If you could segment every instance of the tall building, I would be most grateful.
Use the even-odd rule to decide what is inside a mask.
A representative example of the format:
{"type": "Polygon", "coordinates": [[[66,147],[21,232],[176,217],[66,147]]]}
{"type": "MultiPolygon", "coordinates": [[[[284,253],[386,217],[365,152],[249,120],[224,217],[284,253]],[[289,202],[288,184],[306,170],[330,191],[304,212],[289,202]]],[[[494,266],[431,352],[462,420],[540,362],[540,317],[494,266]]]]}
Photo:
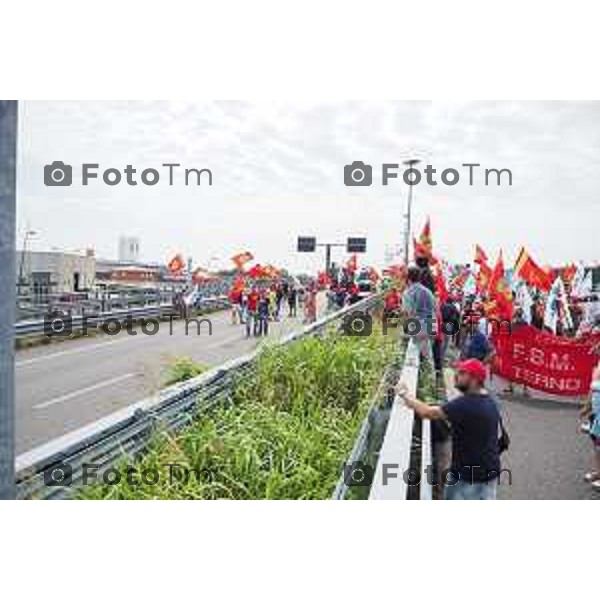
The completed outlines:
{"type": "Polygon", "coordinates": [[[118,259],[120,262],[135,263],[139,262],[139,238],[128,236],[121,236],[119,239],[118,259]]]}

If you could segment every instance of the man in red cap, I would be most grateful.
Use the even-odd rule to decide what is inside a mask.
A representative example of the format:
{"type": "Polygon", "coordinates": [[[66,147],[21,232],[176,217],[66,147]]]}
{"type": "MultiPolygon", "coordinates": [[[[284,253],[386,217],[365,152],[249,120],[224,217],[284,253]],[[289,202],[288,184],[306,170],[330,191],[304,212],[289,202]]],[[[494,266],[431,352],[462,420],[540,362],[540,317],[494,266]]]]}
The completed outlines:
{"type": "Polygon", "coordinates": [[[468,359],[457,364],[455,376],[455,386],[462,394],[442,406],[433,406],[408,396],[405,384],[399,384],[397,391],[408,407],[413,409],[420,418],[434,420],[445,419],[451,424],[452,440],[452,459],[450,471],[441,474],[445,489],[444,499],[472,499],[491,500],[496,498],[497,484],[501,469],[500,462],[501,445],[499,435],[502,429],[498,401],[485,391],[486,368],[482,362],[476,359],[468,359]]]}

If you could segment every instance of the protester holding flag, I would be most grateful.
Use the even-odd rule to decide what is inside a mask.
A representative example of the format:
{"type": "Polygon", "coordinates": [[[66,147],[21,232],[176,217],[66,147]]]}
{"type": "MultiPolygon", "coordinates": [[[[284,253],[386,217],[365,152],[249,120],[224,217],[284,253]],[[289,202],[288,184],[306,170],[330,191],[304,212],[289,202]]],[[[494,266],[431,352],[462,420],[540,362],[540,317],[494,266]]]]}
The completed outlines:
{"type": "Polygon", "coordinates": [[[533,287],[541,291],[548,292],[552,285],[552,280],[548,273],[538,266],[523,246],[515,263],[514,271],[514,275],[533,287]]]}
{"type": "Polygon", "coordinates": [[[480,246],[476,245],[475,257],[474,262],[479,266],[476,281],[476,285],[477,293],[483,296],[487,293],[489,282],[492,274],[492,270],[487,263],[487,256],[480,246]]]}
{"type": "Polygon", "coordinates": [[[228,295],[229,300],[231,307],[231,324],[236,325],[242,322],[242,290],[236,287],[232,287],[228,295]]]}
{"type": "Polygon", "coordinates": [[[505,320],[509,322],[512,320],[513,312],[513,298],[511,290],[507,282],[506,277],[503,260],[502,251],[500,251],[496,264],[493,270],[489,281],[487,293],[489,300],[485,308],[486,315],[488,319],[494,319],[505,320]]]}
{"type": "Polygon", "coordinates": [[[235,266],[238,271],[243,271],[244,265],[248,262],[254,259],[253,253],[246,251],[234,255],[231,259],[235,266]]]}
{"type": "Polygon", "coordinates": [[[258,319],[258,305],[260,297],[257,286],[253,286],[247,297],[246,308],[246,337],[250,337],[251,333],[256,336],[259,330],[258,319]]]}

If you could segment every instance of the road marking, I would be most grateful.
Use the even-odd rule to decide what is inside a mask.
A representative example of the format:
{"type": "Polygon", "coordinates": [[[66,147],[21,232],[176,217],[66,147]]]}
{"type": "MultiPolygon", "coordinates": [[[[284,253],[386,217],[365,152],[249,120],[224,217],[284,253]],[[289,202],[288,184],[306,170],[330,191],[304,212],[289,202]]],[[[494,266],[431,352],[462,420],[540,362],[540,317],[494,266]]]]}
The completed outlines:
{"type": "Polygon", "coordinates": [[[110,346],[128,341],[132,338],[135,339],[136,336],[131,336],[125,339],[113,340],[109,340],[95,344],[77,348],[55,352],[50,354],[19,361],[16,361],[16,367],[25,366],[45,360],[92,350],[100,349],[107,346],[110,346]]]}
{"type": "MultiPolygon", "coordinates": [[[[127,336],[124,339],[108,340],[94,344],[87,345],[77,348],[73,348],[56,352],[49,354],[28,359],[20,360],[15,363],[16,367],[26,366],[46,360],[79,353],[96,350],[137,339],[142,339],[145,337],[142,333],[138,333],[138,335],[132,336],[125,334],[127,336]]],[[[182,321],[175,321],[174,324],[180,322],[183,330],[184,322],[182,321]]],[[[176,331],[175,326],[172,331],[176,331]]],[[[176,332],[172,335],[175,336],[176,332]]],[[[64,343],[69,343],[65,341],[64,343]]]]}
{"type": "Polygon", "coordinates": [[[126,379],[137,376],[137,373],[129,373],[107,380],[98,383],[84,388],[81,388],[72,392],[65,394],[33,406],[34,409],[41,409],[64,402],[72,398],[82,394],[115,384],[126,379]]]}

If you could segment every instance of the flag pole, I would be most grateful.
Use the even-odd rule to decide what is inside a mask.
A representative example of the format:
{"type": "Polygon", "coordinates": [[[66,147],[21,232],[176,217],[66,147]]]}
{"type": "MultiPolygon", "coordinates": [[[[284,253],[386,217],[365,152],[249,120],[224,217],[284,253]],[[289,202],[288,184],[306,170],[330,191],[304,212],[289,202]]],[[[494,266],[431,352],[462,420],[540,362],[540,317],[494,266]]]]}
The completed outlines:
{"type": "MultiPolygon", "coordinates": [[[[408,266],[409,262],[409,252],[411,233],[412,204],[413,194],[413,185],[409,185],[406,217],[405,234],[405,246],[404,251],[405,265],[408,266]]],[[[404,161],[403,165],[407,165],[409,171],[415,165],[419,163],[420,159],[411,159],[404,161]]]]}

